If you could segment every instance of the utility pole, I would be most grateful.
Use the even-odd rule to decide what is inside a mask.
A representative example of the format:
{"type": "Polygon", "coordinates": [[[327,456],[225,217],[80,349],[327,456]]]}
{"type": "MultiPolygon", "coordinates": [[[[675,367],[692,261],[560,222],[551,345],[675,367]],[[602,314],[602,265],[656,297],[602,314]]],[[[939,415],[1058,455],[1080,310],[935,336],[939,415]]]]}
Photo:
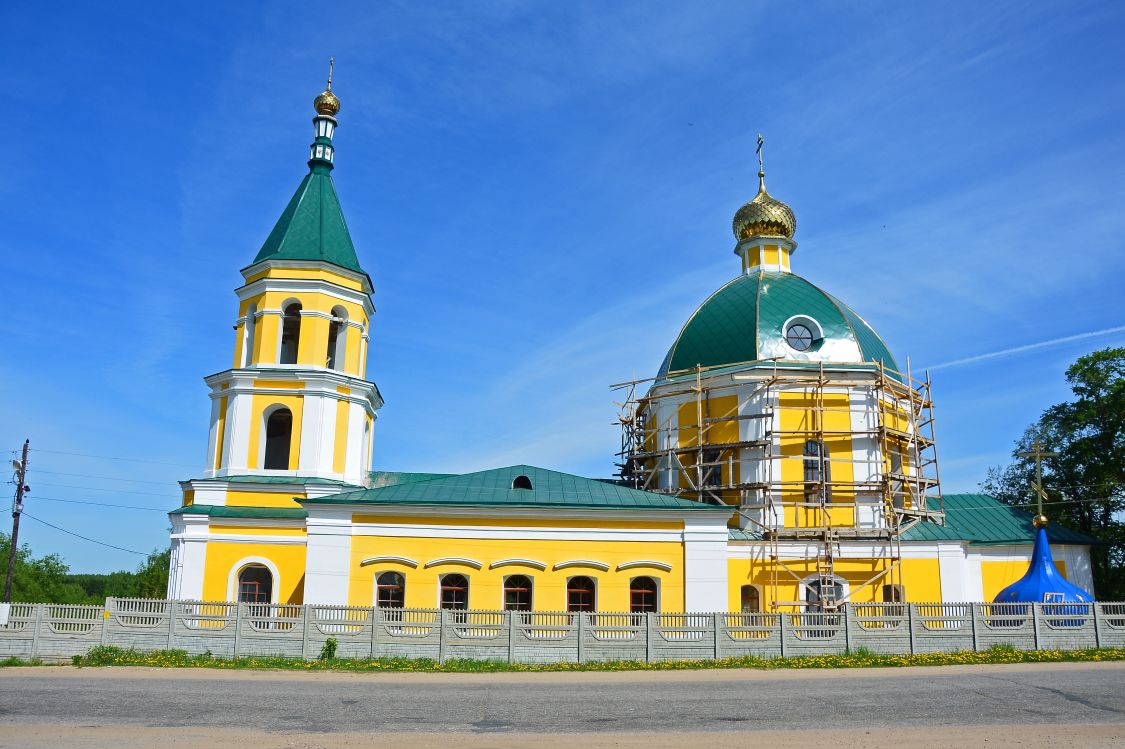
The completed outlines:
{"type": "Polygon", "coordinates": [[[1043,499],[1044,493],[1042,479],[1042,462],[1044,458],[1053,457],[1057,457],[1059,453],[1045,450],[1045,447],[1038,439],[1029,446],[1029,450],[1016,453],[1016,456],[1034,458],[1036,463],[1036,485],[1037,511],[1037,516],[1043,516],[1043,499]]]}
{"type": "Polygon", "coordinates": [[[20,516],[23,508],[22,503],[25,492],[30,490],[26,483],[26,474],[28,461],[29,439],[25,439],[22,451],[22,458],[18,461],[12,461],[13,465],[17,472],[17,487],[15,501],[12,512],[13,518],[13,527],[11,536],[3,598],[3,602],[7,603],[11,602],[11,591],[15,564],[18,546],[18,533],[20,516]]]}

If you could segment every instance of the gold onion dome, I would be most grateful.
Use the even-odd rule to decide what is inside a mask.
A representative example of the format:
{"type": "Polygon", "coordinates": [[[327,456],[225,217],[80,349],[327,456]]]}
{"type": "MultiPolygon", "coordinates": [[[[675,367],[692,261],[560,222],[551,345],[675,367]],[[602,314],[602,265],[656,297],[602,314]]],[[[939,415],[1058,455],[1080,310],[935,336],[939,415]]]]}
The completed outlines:
{"type": "Polygon", "coordinates": [[[329,86],[314,99],[314,108],[319,115],[335,116],[340,108],[340,102],[329,86]]]}
{"type": "Polygon", "coordinates": [[[796,226],[796,218],[791,208],[785,203],[770,196],[766,190],[764,180],[764,172],[759,171],[760,184],[758,193],[752,200],[745,204],[736,212],[733,222],[733,231],[738,241],[759,235],[770,236],[781,236],[792,239],[796,226]]]}

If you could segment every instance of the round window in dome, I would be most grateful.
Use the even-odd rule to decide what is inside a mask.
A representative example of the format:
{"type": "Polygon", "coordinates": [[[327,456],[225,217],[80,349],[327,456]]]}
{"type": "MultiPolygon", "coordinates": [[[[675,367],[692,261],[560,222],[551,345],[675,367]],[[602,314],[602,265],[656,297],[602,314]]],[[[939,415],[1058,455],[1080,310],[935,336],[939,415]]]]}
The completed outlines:
{"type": "Polygon", "coordinates": [[[806,351],[813,345],[815,338],[814,333],[808,325],[800,322],[794,322],[787,327],[785,333],[785,339],[787,344],[796,351],[806,351]]]}

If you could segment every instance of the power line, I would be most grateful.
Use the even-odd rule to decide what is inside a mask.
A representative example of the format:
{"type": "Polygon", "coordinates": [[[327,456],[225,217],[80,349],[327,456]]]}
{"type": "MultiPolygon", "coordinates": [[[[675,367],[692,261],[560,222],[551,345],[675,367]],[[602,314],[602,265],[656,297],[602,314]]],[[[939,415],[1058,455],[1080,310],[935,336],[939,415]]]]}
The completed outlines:
{"type": "Polygon", "coordinates": [[[182,497],[178,495],[157,495],[147,491],[134,491],[112,488],[78,485],[59,484],[48,482],[36,482],[36,486],[47,486],[57,488],[62,488],[88,490],[104,492],[111,492],[115,494],[129,494],[150,497],[163,500],[165,499],[178,500],[182,497]]]}
{"type": "Polygon", "coordinates": [[[87,537],[38,518],[24,511],[22,514],[30,519],[59,531],[92,543],[141,556],[148,557],[146,553],[118,546],[87,537]]]}
{"type": "Polygon", "coordinates": [[[37,495],[34,499],[76,504],[91,505],[113,508],[136,510],[143,510],[167,513],[166,509],[140,506],[124,505],[91,501],[50,497],[41,495],[37,495]]]}
{"type": "Polygon", "coordinates": [[[113,476],[103,476],[78,473],[61,472],[37,469],[37,474],[45,474],[76,477],[104,480],[122,481],[125,482],[151,484],[167,486],[168,481],[159,481],[131,479],[113,476]]]}
{"type": "Polygon", "coordinates": [[[100,459],[109,460],[113,460],[178,467],[190,468],[194,469],[198,467],[193,464],[182,464],[170,462],[156,461],[141,459],[116,456],[109,456],[89,454],[84,453],[34,448],[33,451],[37,452],[100,459]]]}

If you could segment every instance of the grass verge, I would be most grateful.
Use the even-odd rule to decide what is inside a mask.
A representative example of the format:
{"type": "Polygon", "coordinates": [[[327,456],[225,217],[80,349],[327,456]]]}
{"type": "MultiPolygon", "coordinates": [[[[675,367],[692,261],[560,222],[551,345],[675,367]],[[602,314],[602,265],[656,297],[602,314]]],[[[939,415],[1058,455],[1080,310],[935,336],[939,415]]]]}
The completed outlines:
{"type": "MultiPolygon", "coordinates": [[[[174,668],[263,669],[309,671],[390,672],[454,672],[471,673],[496,672],[646,671],[746,668],[764,670],[789,669],[894,667],[981,664],[1125,661],[1125,648],[1098,649],[1022,651],[1000,646],[979,652],[965,651],[909,655],[882,655],[861,649],[847,654],[806,656],[770,659],[747,656],[710,660],[689,660],[648,663],[633,661],[609,661],[584,663],[523,664],[489,660],[449,659],[444,664],[431,659],[390,658],[358,659],[330,657],[312,661],[276,656],[255,656],[224,658],[206,654],[193,656],[181,650],[142,652],[110,646],[95,646],[84,656],[73,656],[72,664],[80,667],[135,666],[174,668]]],[[[42,665],[10,658],[0,662],[1,666],[42,665]]]]}

